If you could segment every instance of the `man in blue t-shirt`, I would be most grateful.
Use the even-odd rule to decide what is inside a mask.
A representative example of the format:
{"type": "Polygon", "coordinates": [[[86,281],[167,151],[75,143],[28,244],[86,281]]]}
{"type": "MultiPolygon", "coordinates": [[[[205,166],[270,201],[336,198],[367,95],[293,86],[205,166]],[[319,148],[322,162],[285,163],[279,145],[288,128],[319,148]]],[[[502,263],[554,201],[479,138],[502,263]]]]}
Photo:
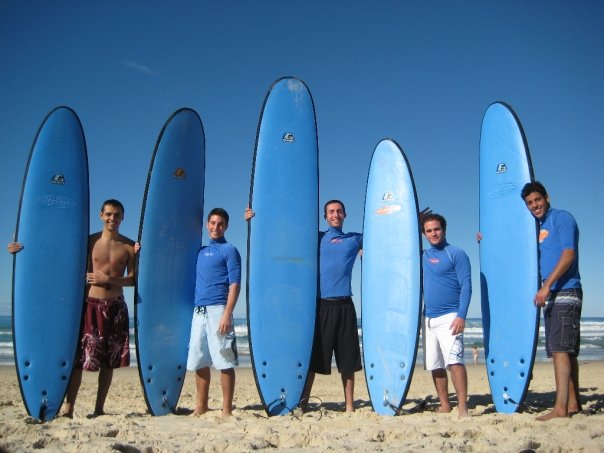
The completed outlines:
{"type": "Polygon", "coordinates": [[[549,197],[544,186],[539,181],[525,184],[521,195],[530,212],[539,222],[540,227],[539,238],[541,286],[533,301],[539,307],[544,307],[544,315],[547,356],[553,358],[556,387],[556,400],[552,411],[545,415],[538,417],[537,420],[544,421],[554,418],[571,416],[582,410],[580,403],[579,386],[578,356],[580,343],[580,318],[583,298],[579,270],[578,240],[579,233],[576,221],[570,213],[550,207],[549,197]]]}
{"type": "Polygon", "coordinates": [[[448,412],[452,411],[448,393],[448,379],[446,369],[450,371],[452,381],[458,397],[458,413],[460,417],[467,416],[467,376],[464,360],[463,332],[465,327],[465,321],[471,297],[471,269],[469,259],[465,252],[459,248],[450,245],[446,240],[446,219],[439,214],[427,213],[421,217],[423,233],[431,246],[422,253],[424,313],[424,356],[426,369],[431,371],[440,404],[439,412],[448,412]]]}
{"type": "Polygon", "coordinates": [[[227,417],[231,415],[235,381],[234,367],[238,365],[238,360],[233,321],[233,311],[240,292],[241,270],[241,259],[238,250],[223,237],[228,226],[229,216],[223,208],[214,208],[207,217],[207,228],[209,235],[209,244],[201,248],[198,254],[196,270],[195,299],[187,364],[187,369],[196,372],[197,399],[194,414],[201,415],[208,411],[208,395],[211,376],[210,365],[221,371],[221,384],[223,396],[222,416],[227,417]]]}

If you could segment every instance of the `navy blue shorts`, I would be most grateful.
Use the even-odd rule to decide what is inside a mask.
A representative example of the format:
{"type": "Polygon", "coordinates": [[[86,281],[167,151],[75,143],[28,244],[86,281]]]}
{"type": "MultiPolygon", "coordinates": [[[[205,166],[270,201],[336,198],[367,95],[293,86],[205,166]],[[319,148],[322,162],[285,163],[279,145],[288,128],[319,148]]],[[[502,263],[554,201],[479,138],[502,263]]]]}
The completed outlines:
{"type": "Polygon", "coordinates": [[[332,354],[335,353],[336,364],[339,372],[346,375],[362,370],[359,342],[357,321],[355,308],[351,297],[340,299],[320,299],[318,307],[310,366],[310,371],[321,374],[331,374],[331,368],[332,354]]]}
{"type": "Polygon", "coordinates": [[[581,288],[576,289],[569,289],[551,292],[544,310],[544,315],[547,357],[551,357],[552,353],[559,352],[567,353],[573,356],[578,356],[580,347],[580,320],[583,294],[581,288]]]}

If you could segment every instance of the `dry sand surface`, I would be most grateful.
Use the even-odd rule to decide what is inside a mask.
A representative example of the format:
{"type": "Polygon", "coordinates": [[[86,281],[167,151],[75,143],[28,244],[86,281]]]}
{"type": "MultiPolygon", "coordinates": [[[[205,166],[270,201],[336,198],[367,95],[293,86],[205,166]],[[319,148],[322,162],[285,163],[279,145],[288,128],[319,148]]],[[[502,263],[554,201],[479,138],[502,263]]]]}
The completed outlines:
{"type": "Polygon", "coordinates": [[[450,414],[438,414],[430,374],[418,367],[415,371],[403,415],[395,417],[380,417],[372,411],[362,372],[357,374],[356,397],[356,413],[348,414],[342,411],[343,397],[339,375],[317,376],[313,390],[313,408],[304,414],[267,418],[260,403],[251,368],[237,368],[234,417],[224,420],[220,418],[221,396],[218,373],[214,373],[210,397],[210,412],[201,417],[191,416],[195,395],[193,373],[188,373],[180,400],[179,414],[157,417],[148,414],[136,368],[117,369],[105,409],[108,415],[93,418],[88,415],[93,411],[96,388],[96,373],[85,373],[73,419],[59,418],[47,423],[40,423],[27,416],[21,398],[14,366],[0,366],[0,445],[5,451],[92,452],[118,451],[125,452],[237,452],[268,449],[303,451],[474,451],[519,452],[525,450],[544,452],[583,451],[604,452],[604,362],[581,362],[581,392],[584,412],[571,418],[540,422],[535,420],[536,415],[550,409],[554,398],[553,365],[545,363],[536,364],[528,396],[525,401],[526,409],[513,415],[497,414],[491,402],[484,365],[468,365],[470,418],[458,419],[455,410],[450,414]]]}

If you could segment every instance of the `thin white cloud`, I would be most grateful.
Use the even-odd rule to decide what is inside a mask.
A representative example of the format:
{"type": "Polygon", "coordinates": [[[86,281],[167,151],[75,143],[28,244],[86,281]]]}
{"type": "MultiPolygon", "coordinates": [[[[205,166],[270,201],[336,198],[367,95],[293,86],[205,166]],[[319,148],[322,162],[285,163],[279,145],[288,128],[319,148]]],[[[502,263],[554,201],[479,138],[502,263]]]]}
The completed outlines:
{"type": "Polygon", "coordinates": [[[152,69],[149,67],[145,65],[138,63],[134,61],[129,60],[123,62],[124,66],[128,68],[145,74],[152,75],[153,73],[152,69]]]}

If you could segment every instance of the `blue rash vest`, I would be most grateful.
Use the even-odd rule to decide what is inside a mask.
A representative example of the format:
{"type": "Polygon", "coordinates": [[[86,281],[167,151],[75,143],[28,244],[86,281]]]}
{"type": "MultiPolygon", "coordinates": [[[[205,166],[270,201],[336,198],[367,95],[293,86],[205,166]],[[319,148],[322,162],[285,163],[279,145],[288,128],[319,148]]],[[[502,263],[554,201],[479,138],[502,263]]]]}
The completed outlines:
{"type": "Polygon", "coordinates": [[[351,279],[354,263],[359,252],[362,248],[362,235],[359,233],[343,233],[341,229],[331,227],[325,232],[319,232],[319,263],[320,285],[319,289],[321,298],[331,298],[348,297],[352,296],[351,283],[351,279]]]}
{"type": "Polygon", "coordinates": [[[231,244],[227,243],[226,239],[223,237],[216,240],[210,240],[208,245],[201,247],[197,259],[196,274],[195,297],[195,306],[219,305],[220,304],[225,305],[227,301],[230,285],[235,283],[240,284],[241,278],[241,257],[236,247],[231,244]]]}
{"type": "Polygon", "coordinates": [[[424,251],[422,255],[423,277],[424,309],[424,315],[431,318],[441,316],[450,313],[457,313],[457,317],[466,318],[472,292],[471,277],[471,268],[469,258],[462,249],[449,245],[446,241],[424,251]]]}
{"type": "Polygon", "coordinates": [[[551,290],[556,291],[563,289],[568,289],[581,288],[579,269],[579,259],[578,250],[579,232],[577,224],[573,216],[566,211],[550,208],[540,222],[539,244],[540,256],[540,271],[542,280],[546,280],[554,269],[560,258],[563,250],[567,249],[571,249],[575,251],[575,258],[574,262],[564,274],[552,285],[551,290]]]}

